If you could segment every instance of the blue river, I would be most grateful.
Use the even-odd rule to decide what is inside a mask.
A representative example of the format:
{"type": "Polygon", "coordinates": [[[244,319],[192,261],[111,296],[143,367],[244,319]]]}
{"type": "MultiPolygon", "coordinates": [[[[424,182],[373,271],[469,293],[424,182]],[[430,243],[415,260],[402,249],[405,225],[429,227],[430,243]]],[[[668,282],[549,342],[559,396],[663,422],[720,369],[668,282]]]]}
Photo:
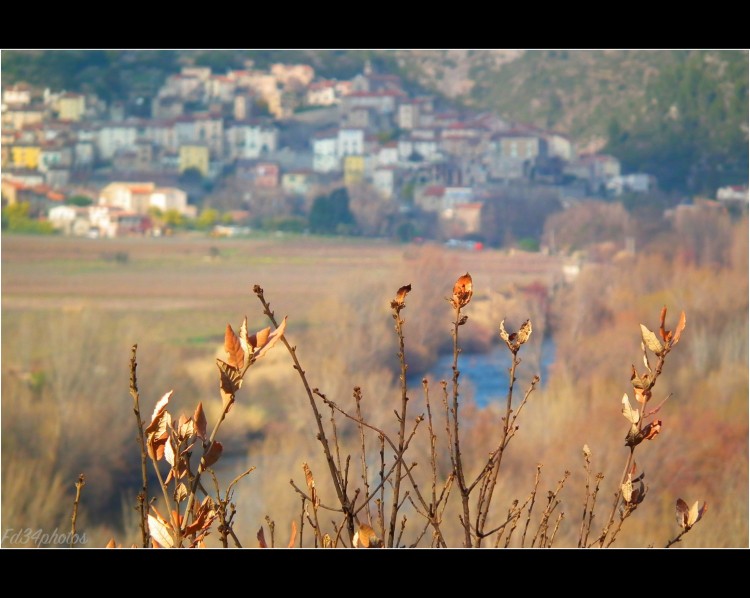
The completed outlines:
{"type": "MultiPolygon", "coordinates": [[[[477,406],[484,407],[493,402],[505,403],[509,382],[509,370],[511,363],[511,354],[504,345],[497,344],[491,351],[484,353],[462,353],[459,358],[458,367],[460,372],[459,383],[463,393],[471,392],[477,406]]],[[[532,366],[535,359],[522,349],[519,354],[522,362],[516,371],[516,386],[513,397],[519,397],[527,388],[534,374],[538,374],[541,379],[538,386],[543,387],[546,382],[548,370],[555,358],[555,346],[553,340],[548,337],[542,342],[539,367],[532,366]]],[[[452,366],[453,358],[451,354],[441,356],[433,367],[427,372],[427,377],[434,381],[446,380],[450,382],[452,378],[452,366]]]]}

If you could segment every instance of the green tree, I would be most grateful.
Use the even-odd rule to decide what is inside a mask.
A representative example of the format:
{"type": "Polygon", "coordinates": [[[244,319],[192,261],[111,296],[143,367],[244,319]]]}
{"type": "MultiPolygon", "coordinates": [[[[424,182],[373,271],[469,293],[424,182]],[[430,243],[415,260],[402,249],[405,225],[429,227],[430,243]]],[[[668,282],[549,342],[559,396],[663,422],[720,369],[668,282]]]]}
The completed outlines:
{"type": "Polygon", "coordinates": [[[210,208],[205,208],[201,213],[196,220],[195,223],[196,228],[202,230],[206,230],[211,228],[218,222],[220,217],[219,213],[216,209],[210,208]]]}
{"type": "Polygon", "coordinates": [[[65,205],[71,205],[83,207],[92,205],[94,201],[90,198],[85,196],[79,195],[75,195],[67,198],[65,201],[65,205]]]}
{"type": "Polygon", "coordinates": [[[56,231],[50,222],[35,220],[29,217],[30,204],[23,202],[19,202],[2,208],[2,230],[10,232],[33,234],[54,234],[56,231]]]}
{"type": "Polygon", "coordinates": [[[186,226],[187,224],[186,218],[178,211],[175,209],[171,209],[164,212],[163,217],[164,222],[167,226],[175,228],[181,228],[186,226]]]}
{"type": "Polygon", "coordinates": [[[345,187],[334,190],[330,195],[322,195],[315,198],[309,217],[310,231],[315,234],[337,234],[342,235],[351,234],[356,231],[356,221],[349,207],[349,196],[345,187]]]}

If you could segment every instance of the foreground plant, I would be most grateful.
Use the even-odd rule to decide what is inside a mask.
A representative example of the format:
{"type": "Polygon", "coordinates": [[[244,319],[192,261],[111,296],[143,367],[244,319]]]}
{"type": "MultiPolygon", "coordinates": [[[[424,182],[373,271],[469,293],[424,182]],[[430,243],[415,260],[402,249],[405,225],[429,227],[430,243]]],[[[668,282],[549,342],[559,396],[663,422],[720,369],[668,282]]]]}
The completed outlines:
{"type": "Polygon", "coordinates": [[[143,470],[143,487],[138,496],[138,510],[142,514],[141,529],[144,546],[150,541],[153,546],[162,547],[202,546],[217,519],[222,544],[226,547],[230,537],[236,546],[241,546],[232,526],[235,507],[231,500],[236,483],[255,468],[242,473],[230,483],[223,498],[217,480],[213,475],[216,497],[209,495],[201,482],[204,473],[222,457],[224,446],[216,439],[220,428],[235,401],[235,397],[249,368],[272,348],[284,334],[286,319],[272,333],[269,327],[250,335],[245,318],[237,334],[228,323],[225,332],[224,347],[228,360],[216,359],[219,375],[219,393],[222,403],[222,409],[210,433],[202,402],[198,404],[192,416],[181,415],[176,421],[167,408],[174,391],[166,392],[155,405],[149,424],[144,428],[140,416],[140,398],[137,386],[136,369],[136,346],[132,347],[131,370],[131,394],[134,399],[134,411],[137,415],[143,470]],[[163,499],[163,514],[149,498],[145,465],[147,458],[151,461],[163,499]],[[191,458],[195,450],[200,455],[196,467],[191,458]],[[168,464],[168,469],[164,477],[162,463],[168,464]],[[145,513],[147,503],[151,508],[145,513]]]}
{"type": "MultiPolygon", "coordinates": [[[[410,416],[407,378],[406,321],[403,316],[412,285],[400,286],[390,304],[398,344],[399,386],[393,429],[374,425],[366,410],[366,398],[360,386],[353,386],[354,408],[346,409],[312,384],[286,334],[286,318],[278,322],[260,285],[253,290],[273,326],[249,335],[246,317],[237,333],[227,324],[224,341],[227,360],[217,359],[222,410],[210,430],[201,402],[190,417],[173,418],[167,408],[174,392],[166,392],[156,404],[148,424],[141,420],[134,345],[131,360],[131,387],[141,446],[142,486],[138,498],[143,546],[176,547],[204,546],[207,535],[217,532],[222,546],[243,546],[233,526],[236,510],[233,500],[236,485],[253,467],[234,479],[223,493],[212,469],[225,450],[217,436],[250,367],[280,341],[287,349],[308,398],[334,496],[325,496],[308,462],[302,461],[303,483],[289,482],[301,500],[298,523],[292,519],[289,546],[302,545],[307,532],[314,547],[355,547],[368,548],[416,546],[447,547],[453,543],[445,523],[459,523],[463,547],[493,546],[552,547],[564,520],[561,494],[571,473],[566,470],[546,495],[540,491],[542,464],[538,464],[533,486],[525,499],[497,496],[504,458],[519,428],[519,419],[540,379],[535,374],[514,406],[520,352],[533,333],[529,318],[515,331],[507,331],[504,318],[499,325],[499,338],[511,355],[505,405],[480,462],[468,462],[463,450],[468,431],[461,427],[460,336],[474,292],[474,282],[468,272],[455,281],[451,296],[453,353],[452,384],[441,382],[445,422],[444,433],[439,435],[427,380],[422,381],[425,412],[410,416]],[[161,493],[160,502],[150,496],[145,464],[150,461],[161,493]],[[417,444],[427,438],[426,465],[413,457],[417,444]],[[356,437],[342,433],[341,419],[354,423],[356,437]],[[442,453],[450,460],[450,473],[440,477],[442,453]],[[206,491],[203,482],[207,471],[211,474],[215,495],[206,491]],[[500,499],[510,505],[504,510],[497,508],[500,499]],[[455,512],[448,506],[453,495],[455,512]]],[[[624,441],[628,454],[612,507],[600,533],[590,540],[603,474],[592,475],[592,450],[583,445],[586,475],[584,501],[578,547],[612,546],[626,521],[645,500],[648,488],[634,458],[636,448],[659,435],[664,422],[656,417],[667,399],[650,409],[653,392],[668,355],[680,340],[686,321],[683,311],[673,332],[665,328],[666,308],[662,309],[658,336],[642,324],[641,333],[644,369],[641,374],[631,365],[631,382],[637,407],[633,406],[626,392],[619,403],[629,426],[624,441]]],[[[682,531],[666,545],[678,543],[706,513],[707,505],[697,502],[691,507],[678,498],[677,515],[682,531]]],[[[267,516],[269,540],[262,526],[256,535],[258,547],[274,547],[274,522],[267,516]]]]}

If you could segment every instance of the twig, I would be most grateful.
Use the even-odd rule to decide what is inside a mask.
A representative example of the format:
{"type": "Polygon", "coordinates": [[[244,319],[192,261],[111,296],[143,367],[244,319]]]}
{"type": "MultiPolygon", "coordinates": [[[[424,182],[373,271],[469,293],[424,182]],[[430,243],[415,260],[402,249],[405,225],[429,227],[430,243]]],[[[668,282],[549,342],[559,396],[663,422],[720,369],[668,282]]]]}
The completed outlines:
{"type": "Polygon", "coordinates": [[[682,537],[693,528],[687,528],[683,530],[676,536],[676,537],[668,541],[666,545],[665,544],[665,548],[668,548],[677,543],[681,542],[682,537]]]}
{"type": "Polygon", "coordinates": [[[531,515],[534,506],[536,493],[538,488],[542,466],[541,464],[537,464],[537,471],[536,475],[533,489],[531,493],[530,500],[527,517],[524,529],[521,540],[521,547],[524,546],[526,534],[530,523],[531,515]]]}
{"type": "Polygon", "coordinates": [[[549,539],[547,546],[551,549],[554,539],[554,538],[559,528],[561,522],[564,517],[564,513],[561,512],[558,516],[553,532],[549,539]]]}
{"type": "Polygon", "coordinates": [[[464,531],[464,547],[469,548],[471,544],[470,508],[469,503],[470,491],[467,487],[463,470],[463,464],[460,450],[459,429],[459,382],[460,372],[458,368],[458,359],[461,351],[458,340],[458,329],[465,321],[461,316],[461,304],[457,301],[454,305],[455,313],[452,332],[453,343],[452,386],[452,439],[452,453],[455,474],[458,484],[463,514],[460,518],[464,531]]]}
{"type": "Polygon", "coordinates": [[[269,527],[269,529],[271,537],[271,548],[275,547],[275,540],[274,536],[275,528],[275,522],[267,515],[266,514],[265,519],[269,527]]]}
{"type": "MultiPolygon", "coordinates": [[[[369,483],[368,479],[367,456],[365,440],[364,427],[360,424],[358,424],[358,430],[360,435],[361,453],[362,477],[364,487],[366,496],[370,494],[369,483]]],[[[362,420],[361,402],[362,398],[361,389],[357,386],[354,390],[354,396],[356,407],[357,419],[362,420]]],[[[368,523],[372,528],[372,519],[369,507],[366,514],[367,516],[368,523]]]]}
{"type": "Polygon", "coordinates": [[[379,486],[380,496],[377,500],[377,504],[378,520],[381,539],[385,534],[385,517],[384,512],[385,498],[384,494],[385,490],[385,483],[386,479],[385,474],[385,439],[383,435],[379,435],[378,437],[380,444],[379,456],[380,458],[380,467],[379,472],[380,482],[379,486]]]}
{"type": "MultiPolygon", "coordinates": [[[[291,356],[295,369],[298,373],[307,394],[310,405],[315,417],[318,430],[317,438],[321,442],[337,496],[347,517],[346,521],[350,540],[353,538],[355,532],[353,516],[350,512],[349,500],[345,493],[339,471],[337,470],[323,425],[321,415],[315,402],[313,391],[308,382],[305,373],[296,355],[296,348],[290,345],[285,335],[281,335],[281,339],[291,356]]],[[[254,285],[253,290],[264,308],[264,312],[274,326],[278,327],[274,314],[264,296],[264,290],[258,285],[254,285]]]]}
{"type": "Polygon", "coordinates": [[[146,549],[149,545],[148,508],[148,487],[147,464],[147,453],[146,449],[143,422],[140,412],[139,397],[136,372],[137,366],[136,360],[137,344],[134,344],[131,348],[130,371],[130,393],[133,399],[133,410],[136,418],[138,431],[138,440],[141,458],[141,467],[142,487],[137,498],[138,508],[140,515],[140,520],[139,524],[142,536],[142,547],[146,549]]]}
{"type": "Polygon", "coordinates": [[[583,449],[585,462],[584,468],[586,472],[585,491],[585,498],[583,508],[581,526],[579,535],[578,548],[580,548],[585,545],[585,538],[588,532],[586,524],[588,512],[588,503],[590,496],[591,456],[590,450],[586,444],[583,449]]]}
{"type": "MultiPolygon", "coordinates": [[[[629,447],[630,450],[626,464],[619,482],[617,491],[611,511],[606,523],[600,535],[594,543],[598,542],[600,547],[604,547],[603,546],[612,524],[613,524],[622,493],[622,487],[625,481],[633,460],[635,445],[629,447]]],[[[659,356],[656,367],[653,371],[649,385],[646,390],[650,393],[662,371],[666,357],[672,346],[668,343],[664,345],[664,350],[659,356]]],[[[639,409],[640,414],[637,425],[639,432],[642,428],[647,401],[646,399],[639,409]]],[[[643,352],[644,358],[647,368],[651,371],[645,346],[643,352]]],[[[669,396],[655,409],[658,411],[663,403],[669,398],[669,396]]]]}
{"type": "MultiPolygon", "coordinates": [[[[401,408],[400,417],[397,413],[399,423],[398,438],[398,454],[403,455],[405,448],[405,436],[406,416],[408,400],[406,378],[407,365],[405,358],[405,348],[403,332],[404,321],[400,318],[400,313],[406,306],[403,301],[392,301],[393,315],[395,322],[395,329],[398,337],[399,345],[398,357],[400,366],[401,408]]],[[[400,497],[401,474],[402,460],[398,458],[392,496],[392,503],[387,542],[386,546],[393,547],[396,522],[400,497]]]]}
{"type": "Polygon", "coordinates": [[[565,482],[570,475],[570,471],[565,471],[563,478],[559,480],[556,489],[548,492],[547,500],[547,504],[541,518],[540,524],[532,540],[531,544],[532,548],[536,541],[537,537],[539,537],[539,546],[544,547],[547,542],[547,531],[549,522],[549,518],[554,510],[559,505],[560,501],[556,498],[564,486],[565,482]]]}
{"type": "MultiPolygon", "coordinates": [[[[361,420],[362,425],[378,433],[389,445],[395,454],[396,461],[403,459],[403,455],[399,453],[395,444],[387,435],[385,432],[375,426],[361,420]]],[[[406,471],[413,489],[424,510],[429,512],[429,508],[421,493],[408,465],[406,471]]],[[[342,409],[332,401],[317,393],[323,399],[326,404],[331,406],[345,417],[354,421],[358,421],[356,418],[342,409]]],[[[356,511],[351,509],[352,515],[362,509],[384,485],[384,481],[382,479],[380,484],[373,492],[373,496],[366,497],[362,505],[358,507],[356,511]]],[[[415,436],[416,426],[425,419],[422,415],[415,419],[415,429],[406,440],[404,446],[404,452],[408,449],[411,439],[415,436]]],[[[442,544],[445,545],[444,539],[440,530],[438,521],[434,518],[431,522],[439,536],[442,544]]],[[[384,479],[388,480],[395,467],[395,462],[384,479]]]]}
{"type": "Polygon", "coordinates": [[[78,478],[75,484],[76,490],[76,495],[74,500],[73,509],[71,520],[72,520],[71,527],[71,535],[70,548],[73,548],[76,542],[77,537],[76,530],[76,525],[79,502],[82,488],[85,484],[85,478],[83,473],[81,473],[78,478]]]}
{"type": "Polygon", "coordinates": [[[596,484],[592,495],[592,499],[587,521],[586,522],[586,527],[584,536],[580,540],[579,547],[586,547],[594,518],[594,510],[600,487],[601,482],[604,478],[603,474],[600,472],[595,476],[596,484]]]}

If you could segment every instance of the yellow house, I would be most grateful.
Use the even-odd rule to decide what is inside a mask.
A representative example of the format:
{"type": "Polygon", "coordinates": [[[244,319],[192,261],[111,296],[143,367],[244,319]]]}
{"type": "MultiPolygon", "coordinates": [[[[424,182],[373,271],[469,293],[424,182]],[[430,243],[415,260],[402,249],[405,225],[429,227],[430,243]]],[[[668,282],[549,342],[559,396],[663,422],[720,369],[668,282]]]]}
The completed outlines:
{"type": "Polygon", "coordinates": [[[11,147],[11,151],[12,163],[14,167],[35,170],[37,169],[40,161],[41,147],[37,145],[18,144],[11,147]]]}
{"type": "Polygon", "coordinates": [[[209,148],[205,145],[192,145],[182,145],[179,150],[179,168],[180,174],[191,168],[197,169],[204,177],[208,175],[209,169],[209,148]]]}
{"type": "Polygon", "coordinates": [[[365,168],[365,158],[361,155],[351,155],[344,158],[344,181],[345,185],[350,185],[362,182],[364,178],[365,168]]]}
{"type": "Polygon", "coordinates": [[[66,93],[60,97],[58,107],[60,120],[79,121],[82,117],[85,111],[85,96],[80,94],[66,93]]]}

